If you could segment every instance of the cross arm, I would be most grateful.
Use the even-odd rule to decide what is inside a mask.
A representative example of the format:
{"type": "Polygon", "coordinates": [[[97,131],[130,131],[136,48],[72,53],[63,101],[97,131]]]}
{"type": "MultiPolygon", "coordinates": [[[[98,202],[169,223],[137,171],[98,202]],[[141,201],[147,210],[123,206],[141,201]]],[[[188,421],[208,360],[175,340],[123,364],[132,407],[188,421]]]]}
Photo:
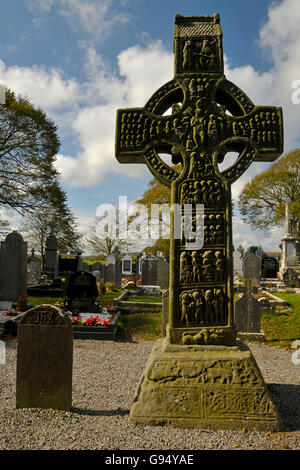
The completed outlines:
{"type": "Polygon", "coordinates": [[[237,140],[241,138],[247,140],[249,139],[255,149],[255,154],[254,161],[274,161],[283,153],[283,126],[282,109],[280,108],[268,106],[255,106],[251,112],[242,116],[235,116],[231,118],[231,128],[230,132],[232,137],[237,140]]]}
{"type": "Polygon", "coordinates": [[[145,163],[145,153],[151,147],[155,147],[158,152],[169,150],[172,143],[170,138],[174,132],[172,119],[170,117],[157,115],[150,113],[144,108],[130,108],[117,111],[116,133],[115,142],[115,154],[119,162],[124,163],[145,163]]]}

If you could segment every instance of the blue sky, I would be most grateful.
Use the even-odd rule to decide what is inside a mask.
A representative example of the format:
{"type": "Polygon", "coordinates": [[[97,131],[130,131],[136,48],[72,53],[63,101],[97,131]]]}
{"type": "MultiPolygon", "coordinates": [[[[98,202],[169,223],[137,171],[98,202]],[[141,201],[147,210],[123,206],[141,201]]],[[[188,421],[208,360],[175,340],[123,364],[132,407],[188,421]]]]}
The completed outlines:
{"type": "MultiPolygon", "coordinates": [[[[173,77],[173,57],[172,50],[174,15],[208,15],[218,12],[221,18],[227,78],[242,88],[256,104],[282,106],[284,113],[286,152],[300,145],[298,134],[300,106],[292,103],[292,82],[300,79],[300,4],[299,0],[251,0],[145,0],[1,0],[0,57],[0,82],[19,93],[29,96],[34,104],[42,107],[57,124],[62,144],[57,159],[64,189],[67,193],[70,206],[77,217],[80,229],[84,233],[95,215],[97,206],[102,203],[118,204],[119,195],[127,195],[129,202],[140,198],[152,176],[144,165],[120,165],[114,157],[114,132],[116,108],[143,106],[154,91],[173,77]]],[[[264,236],[241,222],[238,213],[233,223],[234,245],[262,244],[265,250],[277,250],[283,230],[275,230],[264,236]]],[[[263,164],[255,163],[232,188],[235,200],[247,180],[267,167],[263,164]]]]}

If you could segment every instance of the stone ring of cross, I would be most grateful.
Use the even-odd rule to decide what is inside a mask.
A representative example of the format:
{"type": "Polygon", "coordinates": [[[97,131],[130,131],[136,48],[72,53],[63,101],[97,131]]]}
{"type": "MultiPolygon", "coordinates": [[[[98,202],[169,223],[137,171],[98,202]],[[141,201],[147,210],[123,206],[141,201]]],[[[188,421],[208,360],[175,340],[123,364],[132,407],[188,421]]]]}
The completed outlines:
{"type": "Polygon", "coordinates": [[[195,177],[213,172],[231,184],[242,175],[253,161],[269,161],[277,158],[282,146],[282,123],[281,108],[262,106],[255,106],[245,93],[223,76],[204,73],[188,77],[179,77],[172,80],[157,90],[148,101],[144,108],[135,108],[119,110],[117,114],[117,126],[119,138],[117,139],[116,154],[123,163],[146,163],[153,175],[164,185],[170,186],[172,182],[183,178],[193,171],[195,177]],[[228,168],[221,173],[218,166],[228,152],[238,153],[238,159],[228,168]],[[171,154],[174,167],[170,167],[160,156],[161,152],[171,154]]]}

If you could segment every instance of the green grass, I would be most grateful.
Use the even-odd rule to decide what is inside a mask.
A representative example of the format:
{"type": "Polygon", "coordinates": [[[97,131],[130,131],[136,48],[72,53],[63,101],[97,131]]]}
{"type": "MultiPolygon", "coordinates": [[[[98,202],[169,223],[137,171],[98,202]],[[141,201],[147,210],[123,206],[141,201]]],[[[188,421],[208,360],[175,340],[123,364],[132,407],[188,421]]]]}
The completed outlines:
{"type": "Polygon", "coordinates": [[[300,298],[299,294],[279,293],[274,294],[286,301],[289,305],[289,307],[285,309],[280,308],[276,308],[275,312],[271,314],[263,314],[261,321],[261,325],[265,335],[267,343],[273,345],[280,347],[289,348],[294,340],[300,339],[300,298]]]}
{"type": "MultiPolygon", "coordinates": [[[[123,291],[120,289],[115,289],[114,291],[112,290],[108,291],[103,295],[99,295],[98,298],[100,302],[101,305],[107,308],[111,308],[113,304],[113,299],[119,297],[123,291]]],[[[34,306],[44,304],[54,304],[57,302],[63,303],[64,301],[64,297],[39,297],[32,296],[28,297],[28,303],[32,304],[34,306]]]]}
{"type": "Polygon", "coordinates": [[[56,303],[57,302],[63,303],[64,302],[64,298],[62,297],[41,297],[29,296],[27,299],[28,303],[33,305],[34,306],[40,305],[43,304],[50,304],[52,305],[56,303]]]}
{"type": "Polygon", "coordinates": [[[131,302],[139,302],[156,303],[161,303],[162,301],[162,300],[161,296],[131,296],[133,297],[128,297],[126,301],[131,302]]]}
{"type": "Polygon", "coordinates": [[[150,341],[155,340],[162,337],[162,316],[161,311],[158,312],[138,313],[127,315],[122,314],[119,319],[118,324],[119,329],[118,332],[118,337],[126,339],[132,339],[136,341],[150,341]]]}
{"type": "Polygon", "coordinates": [[[274,292],[274,295],[284,300],[294,308],[300,315],[300,294],[292,294],[284,292],[274,292]]]}

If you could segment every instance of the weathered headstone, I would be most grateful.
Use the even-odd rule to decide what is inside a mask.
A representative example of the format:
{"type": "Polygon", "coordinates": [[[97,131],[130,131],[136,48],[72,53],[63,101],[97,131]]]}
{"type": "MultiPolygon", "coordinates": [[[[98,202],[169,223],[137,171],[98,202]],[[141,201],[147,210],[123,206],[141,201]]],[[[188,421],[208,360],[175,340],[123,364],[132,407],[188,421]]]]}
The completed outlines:
{"type": "Polygon", "coordinates": [[[256,254],[252,253],[249,253],[243,260],[243,267],[242,265],[243,275],[245,280],[251,280],[253,285],[258,285],[260,284],[261,274],[261,259],[256,254]]]}
{"type": "Polygon", "coordinates": [[[158,272],[158,284],[160,288],[164,290],[169,288],[169,264],[165,258],[161,255],[160,254],[157,256],[158,262],[158,268],[157,266],[158,272]]]}
{"type": "Polygon", "coordinates": [[[27,276],[27,242],[24,241],[21,235],[16,231],[11,232],[13,233],[8,234],[5,240],[1,242],[0,259],[0,293],[2,301],[17,301],[18,297],[22,296],[26,294],[27,276]]]}
{"type": "Polygon", "coordinates": [[[93,274],[95,271],[99,272],[100,279],[103,279],[104,277],[103,270],[104,272],[104,265],[100,262],[96,262],[91,265],[90,266],[90,270],[93,274]]]}
{"type": "Polygon", "coordinates": [[[250,351],[237,345],[234,323],[231,210],[231,186],[246,170],[253,161],[273,161],[281,154],[283,146],[282,113],[280,108],[255,106],[247,96],[224,76],[222,45],[222,33],[218,14],[211,17],[183,17],[176,14],[174,39],[175,77],[156,91],[143,108],[118,110],[116,130],[116,157],[122,163],[145,163],[156,178],[171,189],[170,281],[169,286],[169,321],[166,338],[156,343],[149,359],[130,413],[130,422],[138,424],[159,424],[217,428],[280,429],[279,418],[260,373],[250,351]],[[215,233],[213,239],[204,235],[204,244],[201,248],[186,243],[183,230],[185,217],[192,219],[192,225],[199,215],[198,206],[204,204],[204,217],[211,218],[215,233]],[[239,151],[236,163],[223,171],[219,170],[218,165],[229,151],[239,151]],[[159,156],[160,151],[171,153],[173,163],[183,165],[178,171],[165,163],[159,156]],[[165,112],[172,107],[171,115],[165,112]]]}
{"type": "Polygon", "coordinates": [[[151,254],[150,254],[142,258],[141,259],[141,286],[158,286],[158,258],[151,254]]]}
{"type": "Polygon", "coordinates": [[[70,410],[72,403],[72,373],[73,351],[73,329],[70,319],[54,306],[48,305],[41,305],[27,311],[19,322],[18,329],[17,368],[16,408],[48,408],[70,410]]]}
{"type": "Polygon", "coordinates": [[[245,280],[243,288],[239,288],[239,292],[243,292],[243,295],[235,303],[235,325],[237,332],[239,338],[245,340],[264,340],[264,335],[261,330],[260,321],[262,311],[260,302],[252,295],[252,280],[245,280]]]}

